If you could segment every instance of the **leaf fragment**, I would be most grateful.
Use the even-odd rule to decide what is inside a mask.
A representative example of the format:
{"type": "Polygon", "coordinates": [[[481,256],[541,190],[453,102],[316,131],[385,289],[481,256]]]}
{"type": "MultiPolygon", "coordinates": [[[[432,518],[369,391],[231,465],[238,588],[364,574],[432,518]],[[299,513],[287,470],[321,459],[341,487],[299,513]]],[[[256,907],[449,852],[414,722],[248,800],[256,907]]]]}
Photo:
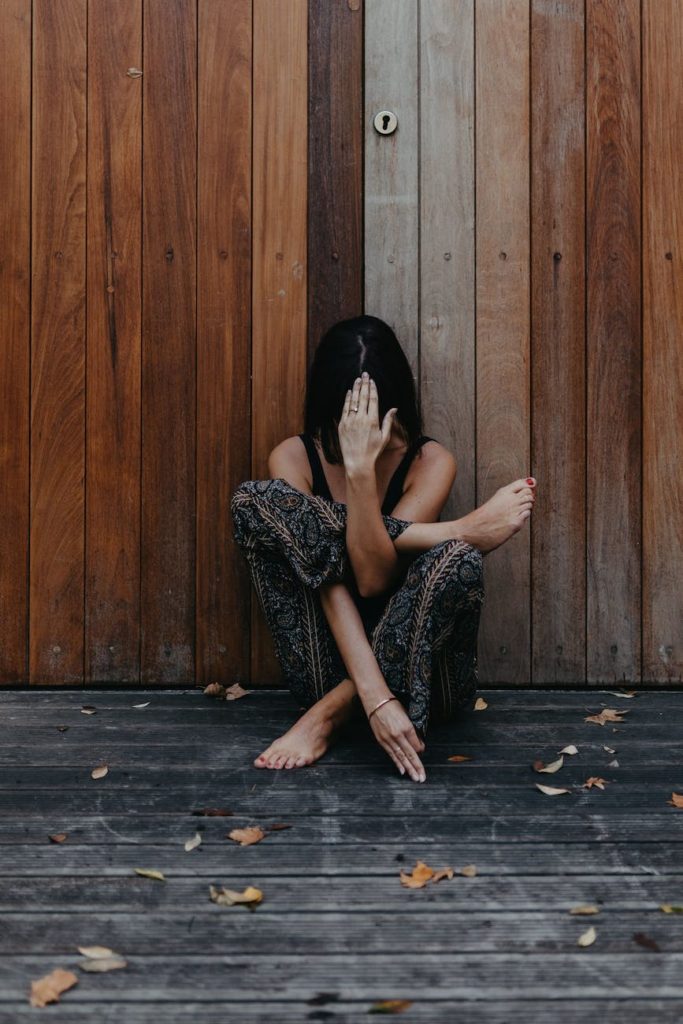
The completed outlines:
{"type": "Polygon", "coordinates": [[[94,768],[91,772],[91,777],[94,779],[98,779],[103,777],[108,774],[108,767],[105,763],[94,768]]]}
{"type": "Polygon", "coordinates": [[[608,780],[606,780],[600,777],[589,777],[586,781],[580,788],[593,788],[594,786],[604,790],[605,784],[609,784],[608,780]]]}
{"type": "Polygon", "coordinates": [[[196,832],[194,837],[186,841],[184,845],[184,851],[189,852],[201,845],[202,841],[202,837],[200,833],[196,832]]]}
{"type": "Polygon", "coordinates": [[[617,692],[609,691],[605,691],[613,695],[622,698],[632,698],[637,695],[637,691],[617,692]]]}
{"type": "Polygon", "coordinates": [[[232,700],[240,698],[252,692],[253,691],[242,688],[238,682],[228,687],[225,692],[226,700],[232,700]]]}
{"type": "Polygon", "coordinates": [[[50,1003],[59,1002],[60,995],[78,983],[78,978],[74,972],[56,968],[55,970],[37,980],[31,982],[30,1004],[35,1007],[43,1007],[50,1003]]]}
{"type": "Polygon", "coordinates": [[[619,767],[619,762],[616,758],[611,761],[608,764],[609,767],[619,767]]]}
{"type": "Polygon", "coordinates": [[[562,749],[560,752],[562,754],[574,755],[578,753],[578,749],[574,744],[570,744],[562,749]]]}
{"type": "Polygon", "coordinates": [[[227,834],[227,838],[229,838],[243,846],[246,845],[251,845],[260,841],[265,837],[266,833],[258,826],[251,826],[247,827],[234,829],[227,834]]]}
{"type": "Polygon", "coordinates": [[[109,957],[103,958],[87,959],[79,963],[79,968],[84,971],[92,973],[104,973],[113,970],[125,968],[127,964],[126,960],[119,956],[114,955],[109,957]]]}
{"type": "Polygon", "coordinates": [[[596,914],[600,912],[599,908],[595,905],[591,904],[587,904],[583,905],[577,905],[571,908],[570,909],[569,913],[573,915],[583,915],[596,914]]]}
{"type": "Polygon", "coordinates": [[[275,823],[267,826],[266,827],[268,830],[273,831],[281,830],[290,828],[294,827],[290,824],[284,823],[275,823]]]}
{"type": "Polygon", "coordinates": [[[56,844],[63,843],[68,838],[68,834],[64,833],[57,834],[49,834],[48,839],[53,843],[58,843],[56,844]]]}
{"type": "Polygon", "coordinates": [[[91,959],[100,959],[115,956],[119,956],[114,951],[107,947],[100,946],[94,945],[96,946],[82,947],[77,947],[78,951],[84,956],[91,959]]]}
{"type": "Polygon", "coordinates": [[[579,937],[577,941],[577,945],[584,947],[591,945],[595,942],[597,935],[595,928],[591,926],[583,933],[579,937]]]}
{"type": "Polygon", "coordinates": [[[156,869],[134,868],[135,873],[141,876],[157,880],[166,880],[164,874],[160,871],[156,869]]]}
{"type": "Polygon", "coordinates": [[[683,913],[683,906],[674,905],[666,904],[662,904],[658,906],[660,910],[666,913],[683,913]]]}
{"type": "Polygon", "coordinates": [[[533,764],[534,769],[538,772],[555,773],[563,766],[563,755],[558,759],[546,765],[540,760],[535,761],[533,764]]]}
{"type": "Polygon", "coordinates": [[[632,936],[635,941],[644,948],[649,949],[655,952],[660,952],[661,950],[659,945],[654,939],[642,932],[635,932],[632,936]]]}
{"type": "Polygon", "coordinates": [[[469,877],[473,877],[477,875],[476,866],[472,864],[464,866],[459,873],[464,876],[469,877]]]}
{"type": "Polygon", "coordinates": [[[81,713],[88,715],[92,715],[97,713],[97,709],[93,706],[88,705],[81,707],[81,713]]]}
{"type": "Polygon", "coordinates": [[[128,68],[126,73],[128,77],[135,79],[139,78],[143,75],[143,71],[139,69],[134,67],[128,68]]]}
{"type": "Polygon", "coordinates": [[[224,698],[226,693],[225,687],[218,682],[214,682],[207,685],[203,690],[203,694],[208,697],[224,698]]]}
{"type": "Polygon", "coordinates": [[[548,786],[543,785],[539,783],[535,783],[536,787],[542,792],[547,795],[551,796],[569,793],[571,791],[566,788],[560,788],[548,786]]]}
{"type": "Polygon", "coordinates": [[[473,710],[477,711],[486,709],[488,707],[488,703],[484,699],[483,697],[477,697],[473,710]]]}
{"type": "Polygon", "coordinates": [[[599,714],[585,717],[583,722],[592,722],[602,726],[607,722],[619,722],[624,721],[623,715],[629,712],[627,709],[623,710],[617,710],[608,708],[604,708],[599,714]]]}
{"type": "Polygon", "coordinates": [[[138,709],[146,708],[150,705],[151,701],[147,702],[133,705],[132,707],[138,709]]]}
{"type": "Polygon", "coordinates": [[[605,745],[603,745],[603,750],[604,750],[608,753],[612,754],[616,752],[616,750],[615,749],[605,745]]]}
{"type": "Polygon", "coordinates": [[[457,754],[451,756],[447,758],[448,761],[458,763],[474,759],[470,756],[466,755],[461,755],[457,754]]]}
{"type": "Polygon", "coordinates": [[[231,906],[237,904],[244,904],[252,908],[263,900],[263,892],[257,888],[252,886],[247,886],[242,893],[224,887],[218,888],[210,884],[210,899],[217,904],[224,906],[231,906]]]}
{"type": "Polygon", "coordinates": [[[671,805],[675,807],[679,808],[683,807],[683,794],[672,792],[672,796],[671,800],[667,800],[667,804],[671,805]]]}
{"type": "Polygon", "coordinates": [[[404,999],[391,999],[377,1002],[372,1005],[367,1012],[370,1013],[392,1014],[399,1013],[413,1005],[413,1001],[404,999]]]}
{"type": "Polygon", "coordinates": [[[435,872],[425,862],[418,860],[411,873],[405,872],[402,868],[400,871],[400,879],[402,884],[409,888],[421,888],[431,879],[435,872]]]}

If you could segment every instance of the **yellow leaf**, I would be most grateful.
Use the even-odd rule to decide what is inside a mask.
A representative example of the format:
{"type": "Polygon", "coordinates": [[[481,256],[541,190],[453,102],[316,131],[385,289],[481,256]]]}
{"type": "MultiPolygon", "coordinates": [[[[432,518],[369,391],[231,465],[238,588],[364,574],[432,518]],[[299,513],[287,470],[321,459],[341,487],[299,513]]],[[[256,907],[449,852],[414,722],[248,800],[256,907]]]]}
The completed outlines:
{"type": "Polygon", "coordinates": [[[565,754],[574,755],[578,753],[578,750],[576,746],[571,744],[562,749],[561,754],[565,754]]]}
{"type": "Polygon", "coordinates": [[[236,904],[258,904],[263,898],[263,894],[261,890],[252,886],[247,886],[242,893],[222,887],[219,889],[210,884],[210,897],[212,901],[220,905],[230,906],[236,904]]]}
{"type": "Polygon", "coordinates": [[[485,710],[488,706],[487,702],[482,697],[478,697],[475,703],[473,710],[485,710]]]}
{"type": "Polygon", "coordinates": [[[49,1003],[59,1002],[59,995],[78,983],[78,978],[73,972],[57,968],[50,973],[31,983],[30,1004],[35,1007],[43,1007],[49,1003]]]}
{"type": "Polygon", "coordinates": [[[577,944],[583,947],[589,946],[596,941],[596,929],[592,926],[580,935],[577,941],[577,944]]]}
{"type": "Polygon", "coordinates": [[[103,777],[108,774],[108,766],[105,764],[98,766],[91,771],[91,777],[94,779],[98,779],[103,777]]]}
{"type": "Polygon", "coordinates": [[[393,1000],[385,1000],[373,1003],[367,1013],[399,1013],[413,1004],[413,1000],[403,1000],[395,999],[393,1000]]]}
{"type": "Polygon", "coordinates": [[[418,888],[423,887],[426,883],[434,874],[434,870],[426,865],[423,861],[418,860],[411,874],[409,874],[402,870],[400,872],[400,879],[403,885],[410,888],[418,888]]]}
{"type": "Polygon", "coordinates": [[[135,873],[141,876],[146,877],[152,879],[161,880],[165,880],[165,877],[161,871],[154,869],[134,868],[135,873]]]}
{"type": "Polygon", "coordinates": [[[259,842],[264,838],[266,833],[259,826],[251,826],[244,828],[238,828],[234,829],[228,833],[228,837],[242,845],[250,845],[259,842]]]}
{"type": "Polygon", "coordinates": [[[683,906],[671,905],[667,904],[663,904],[658,908],[666,913],[683,913],[683,906]]]}
{"type": "Polygon", "coordinates": [[[186,841],[184,845],[185,852],[189,852],[196,848],[201,844],[202,840],[201,834],[197,832],[193,838],[186,841]]]}
{"type": "Polygon", "coordinates": [[[554,795],[565,794],[571,792],[565,788],[559,788],[543,785],[536,782],[536,787],[545,794],[553,796],[554,795]]]}
{"type": "Polygon", "coordinates": [[[594,905],[578,905],[571,908],[569,912],[570,914],[581,915],[596,914],[600,912],[598,907],[594,905]]]}

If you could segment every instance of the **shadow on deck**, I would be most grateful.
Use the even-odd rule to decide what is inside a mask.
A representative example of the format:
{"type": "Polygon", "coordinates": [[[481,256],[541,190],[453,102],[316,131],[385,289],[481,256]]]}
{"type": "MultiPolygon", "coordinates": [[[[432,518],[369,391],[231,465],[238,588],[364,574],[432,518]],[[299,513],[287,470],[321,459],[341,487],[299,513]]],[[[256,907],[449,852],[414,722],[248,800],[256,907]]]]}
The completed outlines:
{"type": "Polygon", "coordinates": [[[488,707],[429,729],[425,754],[426,784],[400,777],[363,722],[346,731],[317,765],[295,770],[255,769],[251,760],[296,719],[297,703],[284,691],[259,690],[235,701],[209,699],[199,690],[13,690],[0,695],[2,743],[0,747],[0,1021],[18,1024],[31,1020],[138,1024],[199,1018],[203,1023],[365,1020],[374,1002],[397,999],[413,1001],[397,1017],[405,1021],[513,1024],[583,1022],[599,1015],[610,1021],[670,1024],[683,1020],[683,913],[664,912],[660,905],[683,906],[683,810],[669,805],[673,792],[683,793],[683,694],[653,690],[622,699],[607,691],[483,690],[488,707]],[[58,967],[75,972],[79,982],[43,1011],[28,1005],[30,983],[58,967]],[[78,946],[108,946],[126,959],[126,968],[105,973],[85,973],[78,946]],[[264,894],[257,907],[215,905],[209,898],[210,885],[239,890],[253,884],[264,894]],[[410,872],[420,859],[433,868],[453,867],[455,876],[411,890],[400,883],[399,870],[410,872]],[[259,824],[267,835],[257,844],[242,847],[226,836],[231,829],[259,824]],[[555,774],[537,773],[532,762],[551,763],[569,743],[579,748],[555,774]],[[584,722],[605,707],[625,710],[622,722],[584,722]],[[545,796],[535,783],[570,789],[565,795],[545,796]],[[592,916],[570,914],[570,908],[589,903],[599,908],[592,916]],[[134,868],[158,869],[165,881],[139,876],[134,868]],[[230,816],[194,815],[202,807],[232,811],[230,816]],[[585,948],[577,940],[593,925],[597,939],[585,948]],[[604,788],[582,788],[590,777],[605,779],[604,788]],[[202,844],[186,853],[184,844],[198,833],[202,844]],[[92,768],[109,765],[106,777],[91,779],[92,768]],[[473,878],[459,873],[465,865],[476,865],[473,878]],[[83,715],[81,705],[95,705],[97,714],[83,715]],[[53,844],[48,835],[62,833],[67,840],[53,844]],[[472,760],[448,762],[457,753],[472,760]]]}

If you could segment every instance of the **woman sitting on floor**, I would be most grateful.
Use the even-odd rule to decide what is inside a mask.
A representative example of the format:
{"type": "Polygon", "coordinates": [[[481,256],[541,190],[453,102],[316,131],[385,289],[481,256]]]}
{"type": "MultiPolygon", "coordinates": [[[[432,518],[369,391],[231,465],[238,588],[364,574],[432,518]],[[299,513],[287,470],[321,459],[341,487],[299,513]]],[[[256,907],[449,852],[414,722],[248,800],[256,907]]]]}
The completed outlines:
{"type": "Polygon", "coordinates": [[[244,554],[270,630],[286,684],[307,712],[253,762],[257,767],[288,768],[311,764],[328,749],[335,730],[355,714],[365,713],[375,737],[402,773],[419,782],[427,777],[420,758],[429,720],[446,720],[459,709],[471,706],[477,687],[477,635],[483,596],[483,556],[516,534],[531,513],[535,496],[534,478],[519,479],[500,488],[489,501],[458,521],[438,521],[455,479],[457,465],[452,454],[436,440],[423,434],[411,368],[394,332],[383,320],[365,315],[339,322],[326,332],[316,350],[308,377],[304,432],[281,441],[267,460],[272,479],[244,481],[231,497],[236,540],[244,554]]]}

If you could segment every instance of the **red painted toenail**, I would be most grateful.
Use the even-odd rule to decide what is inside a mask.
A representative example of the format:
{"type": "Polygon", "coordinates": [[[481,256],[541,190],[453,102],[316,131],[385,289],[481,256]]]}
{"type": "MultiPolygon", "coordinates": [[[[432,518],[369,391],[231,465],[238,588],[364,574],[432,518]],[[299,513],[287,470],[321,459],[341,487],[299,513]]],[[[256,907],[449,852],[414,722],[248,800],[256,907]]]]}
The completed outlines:
{"type": "Polygon", "coordinates": [[[534,483],[534,482],[533,478],[527,478],[526,482],[530,485],[534,483]]]}

